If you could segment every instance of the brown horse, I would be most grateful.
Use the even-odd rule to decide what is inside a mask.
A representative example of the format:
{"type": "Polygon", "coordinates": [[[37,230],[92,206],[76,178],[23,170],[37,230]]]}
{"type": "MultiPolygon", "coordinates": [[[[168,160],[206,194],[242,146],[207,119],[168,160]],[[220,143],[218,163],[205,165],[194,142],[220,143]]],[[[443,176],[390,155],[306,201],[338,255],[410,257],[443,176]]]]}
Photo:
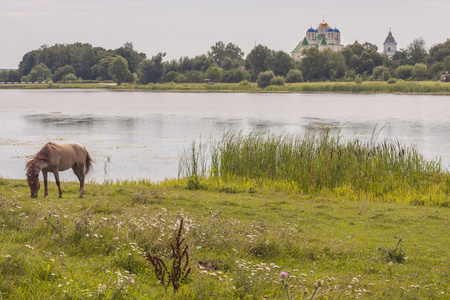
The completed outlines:
{"type": "Polygon", "coordinates": [[[79,198],[83,197],[84,191],[84,182],[85,176],[89,171],[92,164],[92,160],[85,147],[77,143],[56,144],[51,142],[49,142],[43,146],[40,151],[29,160],[26,165],[26,173],[27,179],[31,192],[31,198],[36,198],[40,187],[39,178],[39,174],[42,170],[44,180],[45,190],[44,197],[48,196],[47,179],[48,172],[53,172],[59,192],[59,198],[61,198],[62,194],[59,177],[59,171],[64,171],[71,168],[80,181],[80,193],[79,198]]]}

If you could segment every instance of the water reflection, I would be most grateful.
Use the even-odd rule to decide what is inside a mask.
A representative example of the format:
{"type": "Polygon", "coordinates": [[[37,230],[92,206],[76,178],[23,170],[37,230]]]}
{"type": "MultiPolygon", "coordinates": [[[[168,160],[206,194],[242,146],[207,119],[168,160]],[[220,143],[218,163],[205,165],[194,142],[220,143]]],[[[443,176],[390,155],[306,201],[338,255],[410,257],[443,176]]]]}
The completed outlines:
{"type": "MultiPolygon", "coordinates": [[[[380,141],[385,138],[396,139],[407,145],[415,144],[428,158],[442,157],[446,166],[449,162],[450,138],[449,134],[450,124],[447,115],[450,110],[449,97],[429,96],[303,94],[208,94],[146,93],[99,91],[56,91],[50,90],[40,91],[0,90],[0,166],[0,176],[11,178],[24,178],[24,163],[27,155],[36,153],[44,143],[50,140],[56,142],[76,141],[85,145],[95,160],[94,171],[89,178],[98,180],[113,179],[147,178],[154,180],[177,176],[178,154],[182,148],[189,145],[193,139],[220,138],[225,130],[241,130],[245,133],[255,130],[278,134],[283,133],[301,134],[329,129],[340,132],[345,138],[353,137],[370,138],[375,130],[380,141]]],[[[75,180],[69,172],[64,172],[62,178],[75,180]]]]}

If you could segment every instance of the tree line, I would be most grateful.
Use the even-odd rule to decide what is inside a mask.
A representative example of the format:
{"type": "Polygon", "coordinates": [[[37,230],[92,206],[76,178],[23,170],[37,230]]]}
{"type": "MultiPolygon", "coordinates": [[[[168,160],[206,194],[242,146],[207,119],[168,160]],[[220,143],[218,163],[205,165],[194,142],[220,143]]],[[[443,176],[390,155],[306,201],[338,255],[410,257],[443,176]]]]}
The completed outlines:
{"type": "Polygon", "coordinates": [[[436,80],[444,73],[450,70],[450,40],[433,46],[427,51],[424,39],[416,39],[404,49],[397,51],[391,59],[379,52],[377,46],[370,43],[360,44],[356,42],[347,46],[339,52],[329,50],[321,51],[313,47],[305,50],[301,62],[294,62],[290,55],[283,51],[276,51],[262,45],[256,45],[245,57],[243,51],[237,45],[220,41],[214,44],[207,53],[190,58],[186,56],[168,61],[163,61],[166,54],[161,52],[149,58],[143,53],[135,50],[132,43],[128,42],[118,49],[110,50],[84,43],[44,45],[25,54],[19,64],[18,70],[6,70],[0,73],[0,82],[34,82],[113,81],[119,84],[126,82],[142,84],[175,82],[176,83],[202,83],[206,78],[215,82],[234,83],[245,81],[257,82],[261,88],[271,84],[280,85],[291,82],[314,81],[351,81],[374,80],[384,81],[394,78],[405,80],[436,80]]]}

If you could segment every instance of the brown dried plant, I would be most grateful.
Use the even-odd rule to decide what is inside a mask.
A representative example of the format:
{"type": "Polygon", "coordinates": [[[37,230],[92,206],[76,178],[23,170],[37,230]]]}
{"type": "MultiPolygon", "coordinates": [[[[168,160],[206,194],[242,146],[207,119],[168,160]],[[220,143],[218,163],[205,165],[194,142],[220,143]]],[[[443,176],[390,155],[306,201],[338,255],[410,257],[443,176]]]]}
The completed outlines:
{"type": "Polygon", "coordinates": [[[188,246],[187,244],[183,251],[181,245],[186,240],[181,238],[181,234],[183,225],[183,217],[180,221],[180,225],[175,241],[175,245],[170,244],[172,251],[172,264],[171,268],[168,268],[162,259],[154,255],[147,253],[145,257],[154,267],[156,276],[158,280],[164,287],[166,290],[171,283],[174,290],[174,292],[178,291],[180,284],[184,282],[191,270],[189,266],[189,261],[188,246]]]}

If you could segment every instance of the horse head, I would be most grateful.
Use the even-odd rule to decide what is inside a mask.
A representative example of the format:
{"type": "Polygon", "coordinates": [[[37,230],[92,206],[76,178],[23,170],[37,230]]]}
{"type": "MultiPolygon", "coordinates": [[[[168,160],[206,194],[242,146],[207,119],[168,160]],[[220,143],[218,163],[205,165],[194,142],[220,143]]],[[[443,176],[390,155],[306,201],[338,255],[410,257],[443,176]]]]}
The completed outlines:
{"type": "Polygon", "coordinates": [[[37,198],[37,195],[40,188],[39,175],[39,170],[35,168],[35,164],[34,161],[31,161],[27,163],[27,170],[26,174],[27,178],[27,182],[30,188],[31,194],[31,198],[37,198]]]}

